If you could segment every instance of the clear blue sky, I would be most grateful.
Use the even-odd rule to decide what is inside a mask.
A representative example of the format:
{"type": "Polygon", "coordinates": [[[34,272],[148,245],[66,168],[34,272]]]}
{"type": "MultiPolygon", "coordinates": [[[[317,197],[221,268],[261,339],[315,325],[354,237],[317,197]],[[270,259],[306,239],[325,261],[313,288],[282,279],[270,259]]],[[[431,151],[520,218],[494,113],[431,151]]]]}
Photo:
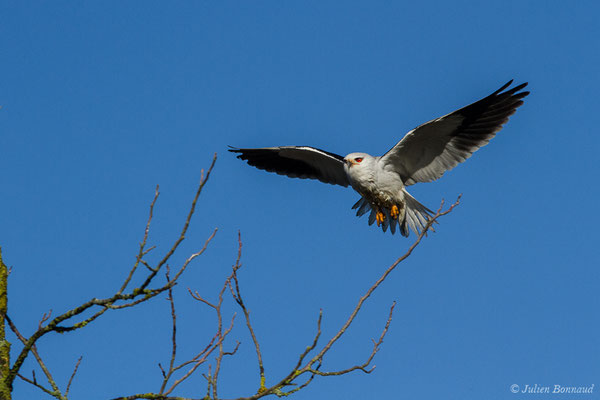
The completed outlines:
{"type": "MultiPolygon", "coordinates": [[[[151,239],[161,253],[178,233],[199,176],[215,152],[220,156],[178,261],[199,247],[215,226],[220,230],[207,252],[184,277],[176,292],[179,315],[181,356],[192,354],[213,334],[214,314],[187,296],[188,286],[212,299],[235,259],[238,228],[244,239],[242,286],[263,348],[268,384],[279,380],[311,339],[319,308],[323,308],[325,339],[338,329],[364,291],[413,241],[380,232],[349,210],[358,197],[352,190],[305,180],[294,180],[252,169],[226,152],[227,146],[313,145],[342,155],[358,150],[381,155],[413,127],[485,96],[510,79],[530,82],[531,95],[493,142],[437,182],[413,186],[412,193],[431,209],[463,192],[462,203],[372,297],[345,338],[325,361],[324,369],[343,368],[365,358],[384,324],[390,303],[397,301],[394,319],[371,375],[356,373],[344,377],[319,379],[294,398],[521,399],[539,396],[510,393],[510,385],[595,385],[595,393],[577,398],[600,399],[600,340],[598,236],[598,95],[600,91],[598,2],[530,1],[474,2],[278,2],[4,2],[0,6],[0,242],[6,262],[11,265],[9,313],[24,333],[31,334],[44,311],[60,313],[92,297],[106,297],[116,289],[133,261],[156,183],[162,186],[151,239]]],[[[85,355],[72,390],[73,399],[97,399],[158,390],[161,375],[155,364],[169,360],[169,308],[162,298],[136,309],[111,313],[79,333],[46,336],[38,346],[63,386],[79,354],[85,355]]],[[[243,341],[238,355],[225,361],[219,394],[228,397],[254,394],[258,384],[252,345],[240,319],[233,336],[243,341]]],[[[201,397],[204,393],[204,379],[198,376],[177,393],[201,397]]],[[[38,390],[18,381],[14,399],[42,398],[38,390]]],[[[29,373],[35,364],[29,359],[22,372],[29,373]]],[[[238,310],[228,301],[226,315],[238,310]]]]}

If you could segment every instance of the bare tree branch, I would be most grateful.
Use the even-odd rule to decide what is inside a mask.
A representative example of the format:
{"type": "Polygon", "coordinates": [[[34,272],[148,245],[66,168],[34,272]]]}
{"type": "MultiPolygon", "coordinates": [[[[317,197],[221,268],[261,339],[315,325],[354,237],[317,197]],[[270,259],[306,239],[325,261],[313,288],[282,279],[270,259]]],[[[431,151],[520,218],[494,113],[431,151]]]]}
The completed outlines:
{"type": "Polygon", "coordinates": [[[68,397],[68,394],[70,390],[71,385],[75,376],[77,372],[82,359],[82,356],[80,356],[75,366],[72,374],[68,382],[65,392],[65,397],[68,397]]]}
{"type": "Polygon", "coordinates": [[[215,153],[211,164],[205,175],[202,170],[199,184],[180,234],[171,247],[160,261],[153,267],[143,259],[154,247],[146,248],[155,205],[159,195],[157,186],[151,206],[143,237],[135,262],[118,291],[113,295],[107,298],[101,299],[94,298],[69,311],[54,318],[44,325],[51,315],[45,316],[35,332],[27,339],[23,341],[24,345],[5,379],[8,386],[12,388],[12,384],[28,354],[35,351],[35,344],[42,337],[51,332],[57,332],[62,333],[76,330],[82,328],[103,314],[110,309],[119,309],[134,306],[150,299],[172,288],[191,262],[205,251],[208,245],[216,233],[216,229],[206,241],[203,248],[189,257],[178,270],[174,277],[165,284],[152,288],[148,288],[153,281],[157,274],[173,255],[185,237],[195,210],[198,199],[211,173],[217,158],[215,153]],[[124,293],[131,282],[140,263],[149,271],[141,286],[124,293]],[[61,324],[94,308],[100,309],[89,317],[79,322],[66,326],[61,324]]]}
{"type": "Polygon", "coordinates": [[[46,393],[51,396],[56,397],[56,393],[40,384],[34,379],[30,379],[20,374],[17,374],[18,377],[24,381],[36,387],[37,387],[46,393]]]}
{"type": "Polygon", "coordinates": [[[422,239],[426,236],[428,231],[437,220],[442,216],[444,216],[451,212],[460,202],[460,195],[455,203],[450,206],[446,211],[442,211],[444,204],[443,199],[436,213],[427,223],[425,227],[413,244],[409,248],[405,254],[397,259],[367,291],[359,300],[356,306],[346,322],[338,332],[330,340],[315,357],[314,356],[309,365],[323,358],[323,356],[346,331],[351,324],[362,307],[363,304],[397,266],[412,254],[413,250],[419,245],[422,239]]]}
{"type": "Polygon", "coordinates": [[[143,394],[136,394],[128,396],[115,398],[111,400],[134,400],[138,399],[159,400],[206,400],[206,397],[200,398],[193,398],[174,396],[167,396],[159,394],[151,393],[147,393],[143,394]]]}
{"type": "Polygon", "coordinates": [[[147,241],[149,233],[151,223],[153,216],[154,207],[158,198],[160,194],[159,189],[159,185],[157,185],[155,190],[155,194],[150,206],[149,215],[146,225],[142,242],[141,241],[139,251],[134,264],[128,275],[117,293],[119,294],[123,292],[128,285],[132,278],[140,262],[142,262],[150,271],[154,271],[150,266],[143,261],[143,257],[150,251],[154,248],[154,246],[147,250],[145,248],[147,241]]]}
{"type": "Polygon", "coordinates": [[[381,276],[361,297],[345,323],[317,354],[310,359],[304,366],[300,367],[309,353],[315,349],[321,334],[321,311],[319,315],[317,332],[311,345],[301,353],[298,364],[286,376],[277,383],[249,397],[240,397],[235,400],[256,400],[265,396],[274,394],[278,396],[285,396],[295,392],[301,388],[306,387],[313,379],[315,375],[326,376],[345,374],[357,370],[368,372],[372,371],[367,369],[382,343],[391,322],[394,305],[391,306],[389,317],[378,341],[374,343],[373,351],[365,363],[359,364],[349,368],[338,371],[324,372],[319,371],[324,357],[347,330],[353,322],[364,303],[398,265],[412,254],[412,253],[439,218],[448,214],[460,203],[460,197],[447,209],[443,211],[444,203],[443,199],[436,213],[429,220],[420,234],[404,255],[400,256],[392,265],[387,268],[381,276]],[[286,392],[281,390],[287,386],[294,385],[297,378],[306,373],[311,374],[310,378],[296,389],[286,392]]]}
{"type": "MultiPolygon", "coordinates": [[[[197,201],[205,185],[208,180],[216,161],[217,157],[215,152],[211,165],[204,176],[204,170],[201,171],[201,177],[200,182],[183,227],[181,233],[171,248],[163,258],[149,275],[141,286],[142,289],[146,288],[150,283],[156,274],[161,268],[170,258],[174,254],[178,247],[185,238],[192,217],[195,211],[197,201]]],[[[184,265],[185,267],[193,258],[202,253],[203,249],[200,252],[193,255],[188,259],[184,265]]],[[[179,274],[173,279],[176,280],[179,274]]]]}
{"type": "Polygon", "coordinates": [[[242,249],[241,232],[238,231],[238,253],[236,261],[232,269],[232,276],[235,288],[235,292],[231,284],[231,279],[229,282],[229,288],[234,299],[243,311],[245,318],[247,327],[255,347],[260,375],[260,383],[258,391],[259,392],[266,390],[265,386],[266,382],[264,369],[260,347],[250,320],[249,311],[245,305],[241,295],[240,288],[237,276],[237,272],[241,266],[240,261],[242,253],[242,249]]]}
{"type": "MultiPolygon", "coordinates": [[[[35,377],[35,371],[32,372],[32,379],[30,380],[22,375],[18,374],[18,377],[27,382],[41,389],[48,394],[61,400],[66,399],[66,394],[64,397],[49,370],[43,361],[39,353],[35,344],[31,347],[31,351],[40,367],[44,373],[51,388],[49,389],[38,383],[35,377]]],[[[9,317],[5,316],[10,328],[20,341],[25,345],[26,340],[9,317]]],[[[40,327],[50,316],[50,312],[43,315],[39,323],[40,327]]]]}
{"type": "MultiPolygon", "coordinates": [[[[220,336],[216,344],[210,348],[210,350],[201,357],[193,362],[193,366],[180,378],[173,383],[169,389],[164,392],[165,396],[169,394],[181,383],[190,377],[196,370],[199,366],[206,362],[209,355],[217,348],[221,348],[223,342],[226,337],[232,330],[235,317],[234,315],[231,320],[230,325],[220,336]]],[[[213,390],[215,386],[217,385],[213,385],[213,390]]]]}
{"type": "MultiPolygon", "coordinates": [[[[177,319],[174,302],[172,288],[169,288],[167,298],[170,304],[172,324],[172,346],[171,357],[169,363],[169,372],[165,374],[164,370],[162,371],[164,378],[159,393],[163,393],[166,385],[173,371],[174,364],[177,352],[177,342],[176,338],[177,328],[177,319]]],[[[170,281],[169,273],[170,269],[167,264],[167,270],[166,275],[167,281],[170,281]]]]}
{"type": "MultiPolygon", "coordinates": [[[[223,301],[223,295],[226,289],[230,284],[233,274],[233,272],[225,281],[218,295],[218,301],[216,305],[212,305],[216,312],[217,314],[217,334],[219,339],[218,346],[218,353],[216,359],[216,363],[212,378],[209,382],[212,386],[213,399],[218,399],[217,391],[218,393],[218,379],[222,360],[224,356],[223,341],[225,337],[222,333],[222,314],[221,309],[223,301]]],[[[201,301],[201,297],[196,292],[191,296],[201,301]]],[[[233,318],[232,323],[226,334],[233,328],[233,318]]],[[[204,299],[205,304],[211,305],[211,304],[204,299]]]]}
{"type": "Polygon", "coordinates": [[[378,341],[376,342],[373,340],[374,347],[367,360],[363,363],[359,365],[356,365],[346,369],[338,371],[326,372],[310,369],[309,370],[312,374],[322,376],[329,376],[342,375],[356,370],[360,370],[366,373],[371,373],[375,369],[375,365],[370,369],[365,369],[369,366],[375,355],[378,351],[389,328],[392,318],[394,308],[396,303],[394,302],[391,307],[387,321],[378,341]]]}
{"type": "MultiPolygon", "coordinates": [[[[218,354],[216,359],[217,363],[214,374],[209,373],[209,393],[211,388],[215,398],[216,396],[218,373],[223,356],[234,355],[237,351],[239,347],[239,341],[232,351],[224,351],[223,342],[233,328],[235,313],[232,317],[229,327],[223,331],[222,320],[222,313],[223,295],[232,278],[232,274],[227,277],[221,289],[218,294],[218,301],[214,304],[205,299],[197,292],[192,292],[189,288],[188,290],[192,298],[201,302],[214,309],[217,315],[217,331],[206,347],[192,358],[177,365],[175,363],[177,355],[177,317],[172,288],[168,289],[168,295],[167,299],[170,305],[172,325],[171,352],[168,369],[165,370],[159,362],[159,365],[163,379],[158,394],[143,394],[143,396],[164,396],[159,398],[167,398],[177,386],[194,374],[199,366],[205,363],[210,355],[218,349],[218,354]],[[190,366],[186,372],[167,387],[176,372],[188,366],[190,366]]],[[[167,264],[167,282],[171,281],[170,275],[170,270],[167,264]]],[[[141,395],[132,395],[125,398],[146,398],[141,395]]]]}

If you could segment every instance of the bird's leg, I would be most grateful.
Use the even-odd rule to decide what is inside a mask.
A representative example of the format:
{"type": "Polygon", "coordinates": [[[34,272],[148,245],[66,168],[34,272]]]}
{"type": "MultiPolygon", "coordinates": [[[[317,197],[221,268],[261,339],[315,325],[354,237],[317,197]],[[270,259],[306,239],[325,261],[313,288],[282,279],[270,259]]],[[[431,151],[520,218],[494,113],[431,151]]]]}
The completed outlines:
{"type": "Polygon", "coordinates": [[[378,210],[376,213],[376,219],[378,228],[382,222],[385,220],[385,214],[378,210]]]}
{"type": "Polygon", "coordinates": [[[398,218],[399,214],[399,210],[396,204],[391,207],[390,215],[392,219],[396,220],[398,218]]]}

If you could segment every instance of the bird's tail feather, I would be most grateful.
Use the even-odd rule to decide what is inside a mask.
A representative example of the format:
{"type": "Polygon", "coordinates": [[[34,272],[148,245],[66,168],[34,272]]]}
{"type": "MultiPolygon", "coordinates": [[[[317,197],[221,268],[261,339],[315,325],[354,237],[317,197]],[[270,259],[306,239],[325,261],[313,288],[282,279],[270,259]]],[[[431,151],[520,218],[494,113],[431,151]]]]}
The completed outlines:
{"type": "MultiPolygon", "coordinates": [[[[415,234],[419,235],[426,225],[433,212],[419,202],[407,192],[403,188],[406,210],[401,217],[402,221],[391,218],[389,209],[380,210],[385,214],[385,218],[381,224],[381,227],[384,232],[389,228],[394,235],[398,225],[402,235],[406,237],[409,236],[409,229],[413,231],[415,234]]],[[[370,226],[376,221],[377,210],[366,199],[361,197],[353,206],[352,209],[357,209],[356,215],[360,217],[370,211],[368,222],[370,226]]]]}
{"type": "Polygon", "coordinates": [[[406,211],[404,220],[401,225],[401,231],[404,236],[408,236],[408,228],[409,228],[418,235],[423,231],[428,221],[433,216],[433,211],[420,203],[403,188],[406,205],[406,211]]]}
{"type": "Polygon", "coordinates": [[[361,216],[371,209],[370,203],[364,198],[362,197],[353,205],[352,209],[358,209],[356,215],[360,217],[361,216]]]}

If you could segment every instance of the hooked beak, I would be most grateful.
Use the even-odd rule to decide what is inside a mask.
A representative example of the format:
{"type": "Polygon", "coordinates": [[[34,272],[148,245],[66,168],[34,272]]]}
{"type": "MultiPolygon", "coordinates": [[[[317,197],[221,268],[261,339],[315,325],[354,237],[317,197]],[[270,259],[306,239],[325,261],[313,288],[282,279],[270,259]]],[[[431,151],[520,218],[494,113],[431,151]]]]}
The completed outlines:
{"type": "Polygon", "coordinates": [[[356,164],[357,163],[353,160],[351,159],[344,158],[344,162],[349,166],[347,167],[351,167],[351,166],[356,164]]]}

